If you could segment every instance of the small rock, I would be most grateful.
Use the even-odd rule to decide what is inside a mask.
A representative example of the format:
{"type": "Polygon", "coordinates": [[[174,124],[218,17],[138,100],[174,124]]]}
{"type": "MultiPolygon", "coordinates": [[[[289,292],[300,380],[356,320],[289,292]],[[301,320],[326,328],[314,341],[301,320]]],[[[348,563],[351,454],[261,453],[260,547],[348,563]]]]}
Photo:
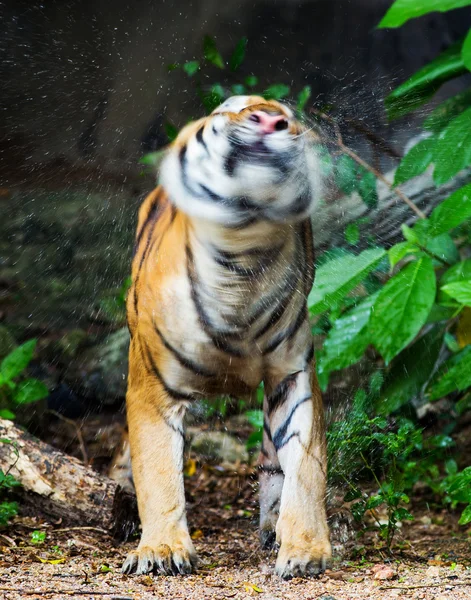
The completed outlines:
{"type": "Polygon", "coordinates": [[[428,516],[424,515],[419,519],[422,524],[426,526],[428,526],[432,524],[432,519],[428,516]]]}
{"type": "Polygon", "coordinates": [[[382,568],[376,570],[375,574],[374,575],[374,580],[388,580],[392,579],[396,576],[396,572],[390,567],[386,565],[382,565],[382,568]]]}
{"type": "Polygon", "coordinates": [[[191,443],[192,449],[198,454],[209,460],[214,460],[231,463],[242,462],[248,462],[248,453],[245,445],[240,443],[235,438],[224,432],[212,431],[204,431],[196,434],[191,443]]]}
{"type": "Polygon", "coordinates": [[[425,575],[428,577],[432,578],[439,577],[440,575],[440,568],[437,566],[431,566],[425,571],[425,575]]]}

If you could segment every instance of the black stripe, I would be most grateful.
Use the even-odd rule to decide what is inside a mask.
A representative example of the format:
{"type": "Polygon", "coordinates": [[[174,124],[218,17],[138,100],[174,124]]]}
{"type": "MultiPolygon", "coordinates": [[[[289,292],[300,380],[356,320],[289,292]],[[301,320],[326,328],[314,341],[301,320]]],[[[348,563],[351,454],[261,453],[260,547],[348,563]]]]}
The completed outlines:
{"type": "Polygon", "coordinates": [[[234,175],[235,169],[238,164],[240,154],[237,148],[233,148],[227,156],[224,162],[224,170],[230,178],[234,175]]]}
{"type": "Polygon", "coordinates": [[[209,152],[205,141],[203,137],[203,134],[205,126],[203,124],[198,130],[196,134],[196,139],[198,143],[202,145],[206,152],[209,154],[209,152]]]}
{"type": "Polygon", "coordinates": [[[312,289],[314,278],[314,259],[315,261],[313,240],[312,227],[310,219],[308,219],[301,224],[301,237],[304,256],[303,270],[305,286],[305,293],[307,297],[312,289]]]}
{"type": "Polygon", "coordinates": [[[263,351],[263,355],[269,354],[277,348],[284,341],[292,339],[307,318],[307,306],[304,302],[293,324],[288,328],[283,331],[278,333],[263,351]]]}
{"type": "Polygon", "coordinates": [[[314,345],[315,344],[311,343],[306,354],[305,359],[306,365],[309,365],[312,361],[314,357],[314,345]]]}
{"type": "Polygon", "coordinates": [[[133,252],[134,257],[138,249],[145,230],[151,221],[155,218],[155,214],[158,209],[158,202],[156,197],[152,202],[151,207],[143,224],[136,237],[133,252]]]}
{"type": "Polygon", "coordinates": [[[288,376],[278,384],[273,393],[269,395],[267,399],[268,407],[268,414],[270,415],[285,402],[287,398],[289,393],[295,386],[296,379],[301,371],[299,371],[288,376]]]}
{"type": "Polygon", "coordinates": [[[275,445],[276,450],[278,451],[289,443],[290,440],[296,437],[300,438],[299,437],[300,435],[299,431],[292,433],[289,437],[282,440],[278,446],[275,445]]]}
{"type": "Polygon", "coordinates": [[[171,423],[168,419],[164,419],[167,426],[173,430],[174,432],[179,434],[182,438],[184,443],[185,443],[185,435],[183,429],[177,427],[171,423]]]}
{"type": "Polygon", "coordinates": [[[258,467],[258,471],[262,473],[267,473],[270,475],[284,475],[284,473],[280,466],[278,467],[266,465],[259,465],[258,467]]]}
{"type": "Polygon", "coordinates": [[[237,332],[222,332],[215,329],[205,311],[200,300],[197,290],[197,282],[195,276],[195,272],[192,253],[190,248],[187,243],[186,247],[187,265],[187,272],[190,284],[190,290],[192,299],[200,322],[204,330],[211,340],[217,349],[232,356],[243,357],[244,355],[241,351],[235,348],[228,343],[225,338],[230,337],[234,339],[239,339],[245,334],[237,332]]]}
{"type": "Polygon", "coordinates": [[[153,358],[152,354],[149,349],[144,342],[141,346],[143,351],[143,355],[145,355],[147,359],[147,364],[150,365],[150,369],[155,377],[158,379],[167,394],[171,397],[176,400],[195,400],[195,396],[175,389],[171,387],[166,383],[161,374],[153,358]]]}
{"type": "Polygon", "coordinates": [[[278,428],[273,437],[273,441],[274,445],[277,450],[282,447],[286,443],[284,441],[293,417],[298,408],[303,404],[312,399],[311,395],[303,398],[296,403],[291,410],[288,416],[285,420],[283,424],[278,428]]]}
{"type": "Polygon", "coordinates": [[[170,351],[181,365],[186,368],[190,370],[194,373],[200,376],[208,377],[212,377],[216,375],[216,372],[211,371],[187,358],[180,353],[177,349],[172,346],[164,336],[154,322],[155,330],[166,349],[170,351]]]}
{"type": "Polygon", "coordinates": [[[272,442],[272,438],[270,428],[265,418],[263,425],[263,429],[269,441],[272,442]]]}
{"type": "MultiPolygon", "coordinates": [[[[138,314],[138,299],[137,295],[138,283],[140,276],[140,272],[144,262],[149,253],[153,235],[157,222],[163,211],[163,207],[161,202],[159,202],[157,197],[154,202],[154,206],[146,220],[149,224],[149,229],[146,244],[141,256],[138,267],[135,281],[133,282],[134,286],[134,307],[137,316],[138,314]]],[[[143,234],[145,228],[143,227],[141,230],[140,234],[143,234]]]]}
{"type": "Polygon", "coordinates": [[[273,311],[265,324],[256,334],[253,339],[256,340],[263,336],[266,333],[281,319],[285,312],[296,290],[294,285],[290,287],[287,295],[280,301],[273,311]]]}

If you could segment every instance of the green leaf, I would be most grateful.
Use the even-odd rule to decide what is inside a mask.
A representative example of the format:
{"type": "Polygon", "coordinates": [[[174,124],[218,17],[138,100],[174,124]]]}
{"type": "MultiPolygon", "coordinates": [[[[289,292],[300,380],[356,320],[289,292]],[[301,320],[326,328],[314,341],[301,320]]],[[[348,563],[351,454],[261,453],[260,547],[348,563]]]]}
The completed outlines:
{"type": "Polygon", "coordinates": [[[394,515],[395,519],[399,521],[410,520],[414,520],[414,518],[412,514],[404,508],[403,507],[399,507],[394,511],[394,515]]]}
{"type": "Polygon", "coordinates": [[[162,160],[165,154],[165,150],[160,150],[162,151],[157,151],[146,154],[139,159],[139,163],[142,164],[154,167],[158,166],[162,160]]]}
{"type": "Polygon", "coordinates": [[[244,60],[246,51],[247,44],[248,40],[247,37],[242,37],[237,44],[232,55],[229,60],[229,67],[231,71],[236,71],[240,66],[244,60]]]}
{"type": "Polygon", "coordinates": [[[16,416],[14,412],[10,412],[12,411],[7,409],[9,408],[3,408],[1,409],[0,410],[0,418],[4,419],[8,419],[10,421],[14,421],[16,416]]]}
{"type": "Polygon", "coordinates": [[[404,348],[413,340],[425,323],[435,298],[436,284],[435,275],[431,259],[424,256],[404,267],[401,271],[388,281],[381,291],[375,303],[370,320],[370,329],[372,342],[380,352],[387,364],[404,348]]]}
{"type": "Polygon", "coordinates": [[[235,84],[231,86],[231,91],[233,95],[243,95],[247,92],[246,91],[245,87],[241,84],[235,84]]]}
{"type": "Polygon", "coordinates": [[[253,87],[257,85],[258,83],[258,78],[254,75],[248,75],[245,80],[245,84],[249,87],[253,87]]]}
{"type": "Polygon", "coordinates": [[[381,28],[393,28],[401,26],[410,19],[416,18],[435,11],[444,12],[454,9],[460,8],[471,4],[471,0],[396,0],[383,18],[378,27],[381,28]]]}
{"type": "Polygon", "coordinates": [[[266,100],[272,99],[276,100],[280,100],[284,98],[289,95],[290,91],[290,87],[284,84],[274,84],[265,90],[263,94],[266,100]]]}
{"type": "MultiPolygon", "coordinates": [[[[448,233],[444,233],[427,241],[425,248],[437,257],[450,264],[452,264],[458,261],[460,257],[455,243],[452,238],[448,233]]],[[[434,266],[443,266],[442,262],[434,258],[432,258],[434,266]]]]}
{"type": "Polygon", "coordinates": [[[220,84],[214,84],[209,92],[201,95],[202,100],[204,105],[207,112],[210,113],[221,104],[224,100],[226,96],[224,89],[220,84]]]}
{"type": "Polygon", "coordinates": [[[471,280],[471,258],[456,264],[449,268],[440,278],[440,290],[438,296],[438,301],[443,304],[451,303],[451,298],[444,289],[447,284],[469,280],[471,280]]]}
{"type": "Polygon", "coordinates": [[[369,343],[369,334],[367,326],[372,307],[376,299],[377,294],[367,298],[355,307],[337,319],[330,330],[324,343],[322,352],[319,357],[318,364],[318,373],[322,374],[341,369],[356,363],[363,355],[369,343]]]}
{"type": "Polygon", "coordinates": [[[14,402],[18,405],[29,404],[35,402],[48,396],[48,390],[44,383],[36,379],[30,379],[20,382],[14,395],[14,402]]]}
{"type": "Polygon", "coordinates": [[[468,109],[452,120],[443,131],[439,134],[433,149],[433,161],[435,165],[433,177],[436,184],[441,185],[447,181],[457,173],[471,164],[471,108],[468,109]]]}
{"type": "Polygon", "coordinates": [[[199,61],[194,60],[196,61],[189,61],[185,63],[184,62],[183,69],[187,75],[191,77],[196,74],[200,67],[200,65],[199,61]]]}
{"type": "Polygon", "coordinates": [[[311,88],[309,85],[304,87],[298,95],[297,100],[297,104],[296,108],[299,113],[302,113],[311,95],[311,88]]]}
{"type": "Polygon", "coordinates": [[[431,400],[437,400],[450,393],[456,391],[462,391],[471,386],[471,346],[467,346],[460,352],[455,354],[442,365],[440,367],[428,387],[427,393],[429,394],[431,400]]]}
{"type": "Polygon", "coordinates": [[[344,234],[345,239],[348,244],[352,245],[356,245],[360,238],[360,231],[358,223],[354,222],[355,223],[349,223],[346,228],[344,234]]]}
{"type": "Polygon", "coordinates": [[[46,531],[34,530],[31,534],[31,543],[34,544],[41,544],[45,541],[46,537],[46,531]]]}
{"type": "Polygon", "coordinates": [[[471,504],[464,509],[464,510],[461,515],[458,523],[461,525],[465,525],[471,522],[471,504]]]}
{"type": "Polygon", "coordinates": [[[445,285],[440,288],[449,296],[454,299],[460,304],[464,305],[471,306],[471,280],[467,280],[469,281],[465,281],[450,283],[445,285]]]}
{"type": "Polygon", "coordinates": [[[370,172],[366,172],[360,180],[358,184],[358,191],[364,203],[370,208],[376,208],[378,201],[376,182],[376,178],[374,174],[370,172]]]}
{"type": "Polygon", "coordinates": [[[15,349],[2,360],[0,367],[0,373],[6,381],[9,381],[21,374],[31,361],[36,346],[37,340],[35,339],[31,339],[15,349]]]}
{"type": "Polygon", "coordinates": [[[471,29],[470,29],[466,37],[462,47],[462,58],[465,65],[467,69],[471,71],[471,29]]]}
{"type": "Polygon", "coordinates": [[[423,386],[429,378],[435,366],[442,344],[444,327],[435,327],[429,332],[399,354],[395,359],[386,379],[375,407],[376,413],[383,416],[389,415],[402,407],[418,396],[423,386]]]}
{"type": "Polygon", "coordinates": [[[10,502],[4,501],[0,503],[0,525],[6,525],[10,519],[18,514],[18,502],[10,502]]]}
{"type": "Polygon", "coordinates": [[[339,189],[347,195],[349,195],[358,189],[358,180],[357,176],[358,172],[358,167],[356,162],[349,156],[345,154],[342,154],[336,163],[335,168],[335,182],[339,189]]]}
{"type": "Polygon", "coordinates": [[[429,218],[429,231],[431,236],[434,237],[453,229],[465,221],[471,218],[471,183],[453,192],[450,196],[434,209],[429,218]]]}
{"type": "Polygon", "coordinates": [[[364,251],[358,255],[347,254],[327,262],[318,268],[314,286],[308,298],[308,304],[311,314],[317,314],[334,307],[372,271],[386,254],[385,250],[381,248],[373,248],[364,251]]]}
{"type": "Polygon", "coordinates": [[[385,105],[390,119],[401,117],[411,112],[431,98],[443,83],[467,72],[461,56],[461,42],[458,42],[441,54],[434,60],[421,69],[387,96],[385,100],[385,105]]]}
{"type": "Polygon", "coordinates": [[[263,427],[264,419],[264,415],[262,410],[250,410],[245,413],[245,415],[249,423],[254,427],[258,429],[262,428],[263,427]]]}
{"type": "Polygon", "coordinates": [[[174,141],[178,135],[178,128],[170,122],[168,121],[164,124],[164,128],[167,136],[170,142],[174,141]]]}
{"type": "Polygon", "coordinates": [[[433,156],[432,153],[435,143],[435,137],[431,137],[423,140],[414,146],[412,148],[402,160],[395,174],[394,182],[394,186],[399,185],[423,173],[430,164],[433,156]]]}
{"type": "Polygon", "coordinates": [[[203,53],[206,60],[215,66],[221,69],[225,69],[224,61],[217,49],[216,43],[213,37],[206,35],[203,41],[203,53]]]}
{"type": "Polygon", "coordinates": [[[415,254],[421,251],[414,243],[409,241],[397,243],[388,250],[388,255],[390,263],[391,268],[394,268],[396,264],[400,262],[407,254],[415,254]]]}
{"type": "Polygon", "coordinates": [[[422,125],[424,129],[426,129],[435,133],[439,133],[452,119],[460,114],[471,106],[471,88],[469,88],[464,91],[445,101],[436,108],[424,121],[422,125]]]}

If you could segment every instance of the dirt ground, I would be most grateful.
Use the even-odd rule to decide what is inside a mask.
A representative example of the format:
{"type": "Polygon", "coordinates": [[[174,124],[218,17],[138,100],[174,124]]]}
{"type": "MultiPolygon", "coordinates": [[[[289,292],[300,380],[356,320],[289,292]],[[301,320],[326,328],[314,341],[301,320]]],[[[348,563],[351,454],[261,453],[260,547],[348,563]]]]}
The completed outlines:
{"type": "Polygon", "coordinates": [[[7,600],[75,597],[81,599],[103,598],[113,600],[159,598],[185,599],[228,598],[240,599],[252,596],[269,599],[293,598],[335,600],[407,598],[443,600],[471,598],[471,531],[457,525],[458,514],[430,508],[427,497],[419,497],[412,509],[417,519],[411,524],[404,524],[397,537],[393,555],[387,556],[374,531],[355,529],[347,517],[348,511],[340,505],[330,511],[335,558],[331,570],[317,579],[282,581],[272,573],[276,554],[259,551],[257,532],[257,485],[253,467],[242,465],[223,466],[191,460],[187,466],[186,482],[190,530],[201,561],[200,569],[195,575],[180,577],[122,575],[120,569],[125,554],[137,541],[118,544],[104,532],[96,529],[67,527],[62,523],[53,523],[30,516],[19,516],[12,526],[0,532],[0,597],[7,600]],[[45,532],[44,542],[32,544],[32,531],[45,532]]]}

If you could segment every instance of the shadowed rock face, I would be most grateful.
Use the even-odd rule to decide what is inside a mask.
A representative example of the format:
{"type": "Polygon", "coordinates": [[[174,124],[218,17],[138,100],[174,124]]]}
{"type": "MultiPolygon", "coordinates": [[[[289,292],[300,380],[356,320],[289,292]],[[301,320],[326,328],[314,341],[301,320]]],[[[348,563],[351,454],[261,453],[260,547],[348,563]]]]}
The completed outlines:
{"type": "MultiPolygon", "coordinates": [[[[408,75],[434,56],[446,45],[465,31],[470,11],[465,9],[442,15],[437,13],[409,24],[398,30],[380,31],[374,29],[392,0],[329,0],[279,1],[241,0],[234,2],[207,0],[178,3],[143,0],[98,0],[94,2],[9,0],[4,7],[4,33],[0,42],[0,76],[4,86],[1,101],[4,145],[0,150],[10,160],[16,151],[22,159],[50,159],[61,155],[102,165],[120,171],[135,170],[136,159],[142,151],[161,146],[166,141],[162,126],[163,114],[179,125],[202,112],[185,76],[177,72],[168,73],[167,64],[200,57],[202,36],[207,33],[214,35],[223,54],[228,56],[239,38],[246,34],[250,41],[246,64],[241,71],[242,76],[252,72],[260,77],[261,88],[272,82],[287,82],[296,92],[309,83],[320,102],[337,105],[343,114],[367,120],[370,127],[379,128],[391,139],[402,141],[403,123],[388,129],[384,127],[381,99],[394,83],[408,75]]],[[[221,76],[216,68],[213,81],[221,76]]]]}

